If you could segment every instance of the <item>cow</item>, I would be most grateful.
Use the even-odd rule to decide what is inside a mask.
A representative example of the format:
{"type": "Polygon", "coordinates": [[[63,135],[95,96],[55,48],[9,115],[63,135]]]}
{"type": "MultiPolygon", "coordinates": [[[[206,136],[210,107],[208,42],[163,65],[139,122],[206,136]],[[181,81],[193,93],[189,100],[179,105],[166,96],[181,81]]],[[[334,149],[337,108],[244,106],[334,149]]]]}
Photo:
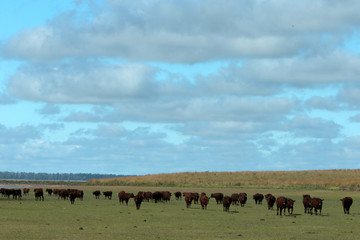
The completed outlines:
{"type": "Polygon", "coordinates": [[[285,211],[287,204],[287,198],[282,196],[281,196],[276,199],[277,211],[277,215],[279,215],[279,209],[280,211],[280,217],[282,214],[282,209],[284,213],[285,216],[285,211]]]}
{"type": "Polygon", "coordinates": [[[104,191],[103,194],[106,200],[107,197],[110,201],[112,197],[112,191],[104,191]]]}
{"type": "Polygon", "coordinates": [[[207,206],[209,202],[209,197],[208,197],[205,195],[201,195],[200,198],[200,203],[202,207],[203,210],[208,208],[207,207],[207,206]]]}
{"type": "Polygon", "coordinates": [[[134,201],[136,206],[136,209],[139,210],[142,202],[143,200],[143,194],[141,193],[139,194],[134,197],[134,201]]]}
{"type": "Polygon", "coordinates": [[[69,193],[69,197],[71,204],[74,204],[75,200],[77,196],[77,192],[75,191],[70,191],[69,193]]]}
{"type": "Polygon", "coordinates": [[[317,215],[317,211],[319,210],[319,214],[321,215],[322,207],[324,199],[316,198],[312,198],[310,203],[311,205],[311,207],[310,212],[312,216],[313,212],[313,208],[315,211],[315,215],[317,215]]]}
{"type": "Polygon", "coordinates": [[[133,193],[127,193],[124,191],[122,191],[118,193],[119,201],[119,203],[124,204],[124,201],[127,206],[128,204],[128,202],[130,198],[134,198],[135,197],[133,193]]]}
{"type": "Polygon", "coordinates": [[[246,203],[247,199],[247,193],[240,193],[239,196],[239,200],[241,207],[244,207],[246,203]]]}
{"type": "Polygon", "coordinates": [[[158,201],[162,201],[163,199],[163,192],[157,191],[153,193],[152,196],[153,199],[156,204],[158,201]]]}
{"type": "Polygon", "coordinates": [[[182,196],[181,192],[178,191],[174,193],[176,201],[177,200],[181,200],[181,194],[182,196]]]}
{"type": "Polygon", "coordinates": [[[52,189],[47,188],[46,191],[50,197],[52,195],[53,191],[52,189]]]}
{"type": "Polygon", "coordinates": [[[263,194],[259,193],[257,193],[253,195],[253,199],[255,200],[255,204],[262,204],[262,202],[264,198],[263,194]]]}
{"type": "Polygon", "coordinates": [[[34,189],[35,196],[35,200],[40,200],[44,201],[43,191],[44,190],[40,188],[38,189],[34,189]]]}
{"type": "Polygon", "coordinates": [[[63,198],[64,201],[69,198],[69,190],[65,189],[60,189],[60,190],[58,194],[59,197],[57,198],[63,198]]]}
{"type": "MultiPolygon", "coordinates": [[[[287,203],[286,207],[288,210],[288,214],[291,215],[293,214],[293,207],[296,200],[290,199],[292,198],[287,198],[287,203]]],[[[285,215],[285,211],[284,209],[284,213],[285,215]]]]}
{"type": "Polygon", "coordinates": [[[99,199],[101,194],[100,190],[95,190],[97,191],[93,191],[93,195],[94,195],[96,199],[99,199]]]}
{"type": "Polygon", "coordinates": [[[196,192],[191,193],[193,196],[193,200],[194,204],[198,204],[199,198],[200,197],[198,193],[196,192]]]}
{"type": "Polygon", "coordinates": [[[231,197],[227,196],[225,196],[222,201],[223,203],[223,211],[229,212],[230,204],[231,206],[232,201],[231,197]]]}
{"type": "Polygon", "coordinates": [[[240,198],[239,194],[235,193],[233,193],[230,197],[232,201],[232,204],[235,205],[239,205],[239,196],[240,198]]]}
{"type": "Polygon", "coordinates": [[[168,191],[163,191],[162,194],[162,198],[166,204],[169,200],[169,203],[171,198],[171,193],[168,191]]]}
{"type": "Polygon", "coordinates": [[[149,201],[152,197],[152,193],[148,191],[149,192],[145,192],[144,194],[144,198],[148,203],[149,201]]]}
{"type": "Polygon", "coordinates": [[[310,195],[306,194],[304,195],[303,196],[303,201],[304,211],[305,215],[306,213],[308,214],[310,213],[311,205],[311,199],[310,195]]]}
{"type": "Polygon", "coordinates": [[[13,189],[13,194],[12,192],[13,196],[13,199],[17,199],[21,200],[22,194],[22,193],[21,189],[13,189]]]}
{"type": "Polygon", "coordinates": [[[24,187],[23,192],[24,197],[25,195],[29,195],[30,189],[29,188],[25,188],[24,187]]]}
{"type": "Polygon", "coordinates": [[[184,193],[184,194],[186,205],[187,208],[191,207],[191,204],[193,200],[193,195],[190,193],[184,193]]]}
{"type": "Polygon", "coordinates": [[[268,208],[268,210],[272,209],[273,211],[273,207],[276,200],[275,196],[273,196],[273,195],[269,193],[265,195],[265,198],[267,202],[268,208]]]}
{"type": "Polygon", "coordinates": [[[221,204],[222,202],[223,197],[223,193],[212,193],[210,197],[211,198],[215,198],[215,199],[217,203],[217,204],[221,204]]]}
{"type": "Polygon", "coordinates": [[[349,211],[351,206],[353,202],[353,199],[350,197],[346,197],[342,199],[341,199],[344,212],[344,214],[350,214],[349,211]]]}

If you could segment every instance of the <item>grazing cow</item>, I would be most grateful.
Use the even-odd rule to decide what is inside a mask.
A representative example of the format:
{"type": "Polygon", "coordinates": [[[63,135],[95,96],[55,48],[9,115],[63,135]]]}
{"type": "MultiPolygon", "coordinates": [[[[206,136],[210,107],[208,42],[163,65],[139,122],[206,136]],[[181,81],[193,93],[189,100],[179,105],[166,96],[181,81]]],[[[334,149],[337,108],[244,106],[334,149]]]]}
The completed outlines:
{"type": "MultiPolygon", "coordinates": [[[[293,213],[293,207],[296,200],[295,200],[288,198],[287,199],[287,203],[286,207],[288,210],[289,215],[292,215],[293,213]]],[[[285,211],[284,209],[284,213],[285,215],[285,211]]]]}
{"type": "Polygon", "coordinates": [[[240,198],[239,194],[235,193],[233,193],[230,197],[232,201],[232,204],[235,205],[239,205],[239,196],[240,198]]]}
{"type": "Polygon", "coordinates": [[[257,193],[253,195],[253,199],[255,200],[255,204],[262,204],[262,202],[264,198],[263,194],[259,193],[257,193]]]}
{"type": "Polygon", "coordinates": [[[304,211],[305,215],[307,212],[309,215],[311,208],[311,199],[310,195],[306,194],[304,195],[303,196],[303,201],[304,211]]]}
{"type": "Polygon", "coordinates": [[[223,211],[229,212],[230,204],[231,206],[232,201],[231,197],[227,196],[224,196],[222,202],[223,200],[223,211]]]}
{"type": "Polygon", "coordinates": [[[21,189],[14,189],[13,192],[13,199],[17,199],[21,200],[22,194],[21,189]]]}
{"type": "Polygon", "coordinates": [[[152,197],[152,193],[150,192],[145,192],[144,194],[144,198],[148,203],[149,201],[152,197]]]}
{"type": "Polygon", "coordinates": [[[133,193],[126,193],[125,191],[121,191],[118,195],[119,199],[119,202],[122,204],[124,204],[124,201],[127,206],[128,204],[128,202],[130,198],[134,198],[135,197],[133,193]]]}
{"type": "Polygon", "coordinates": [[[211,198],[215,198],[215,199],[217,203],[217,204],[221,204],[223,199],[223,193],[212,193],[210,197],[211,198]]]}
{"type": "Polygon", "coordinates": [[[339,199],[342,201],[343,209],[345,214],[350,214],[349,211],[351,206],[353,202],[353,199],[350,197],[346,197],[342,199],[339,199]]]}
{"type": "Polygon", "coordinates": [[[143,194],[139,194],[135,196],[134,199],[136,205],[136,209],[139,210],[143,199],[143,194]]]}
{"type": "Polygon", "coordinates": [[[191,207],[191,204],[193,200],[193,195],[190,193],[184,193],[186,205],[187,208],[191,207]]]}
{"type": "Polygon", "coordinates": [[[29,195],[30,189],[28,188],[24,188],[23,191],[24,196],[27,195],[29,195]]]}
{"type": "Polygon", "coordinates": [[[60,189],[59,193],[58,194],[59,198],[63,198],[63,200],[65,200],[69,198],[69,190],[65,189],[60,189]]]}
{"type": "Polygon", "coordinates": [[[107,197],[110,201],[112,197],[112,191],[104,191],[103,194],[106,200],[107,197]]]}
{"type": "Polygon", "coordinates": [[[99,199],[101,194],[100,190],[95,190],[97,191],[93,191],[93,195],[94,195],[96,199],[99,199]]]}
{"type": "Polygon", "coordinates": [[[208,197],[205,195],[201,195],[200,198],[200,203],[202,207],[203,210],[208,208],[207,207],[207,206],[209,202],[209,197],[208,197]]]}
{"type": "Polygon", "coordinates": [[[177,191],[179,192],[176,192],[174,193],[176,201],[177,200],[181,200],[181,194],[182,196],[181,192],[177,191]]]}
{"type": "Polygon", "coordinates": [[[277,210],[277,215],[279,215],[279,209],[280,211],[280,217],[282,214],[282,210],[285,210],[283,211],[285,216],[285,211],[287,204],[287,198],[282,196],[280,198],[279,196],[276,200],[277,210]]]}
{"type": "Polygon", "coordinates": [[[158,201],[162,201],[163,197],[163,192],[157,191],[153,193],[152,196],[153,199],[156,204],[158,201]]]}
{"type": "Polygon", "coordinates": [[[247,193],[240,193],[239,196],[239,200],[241,207],[244,207],[246,203],[247,199],[247,193]]]}
{"type": "Polygon", "coordinates": [[[315,211],[316,216],[317,214],[317,210],[319,210],[319,214],[321,215],[322,207],[324,199],[316,198],[312,198],[310,203],[311,205],[311,207],[310,212],[312,216],[313,212],[313,208],[315,211]]]}
{"type": "Polygon", "coordinates": [[[169,200],[169,203],[171,198],[171,193],[168,191],[163,191],[162,194],[162,198],[166,204],[169,200]]]}
{"type": "Polygon", "coordinates": [[[268,210],[272,209],[273,211],[273,207],[276,200],[275,196],[273,196],[273,195],[269,193],[265,195],[265,198],[267,202],[268,208],[268,210]]]}
{"type": "Polygon", "coordinates": [[[40,187],[40,189],[34,189],[35,195],[35,200],[40,200],[44,201],[43,191],[40,187]]]}
{"type": "Polygon", "coordinates": [[[47,188],[46,191],[50,197],[52,195],[53,191],[52,189],[47,188]]]}

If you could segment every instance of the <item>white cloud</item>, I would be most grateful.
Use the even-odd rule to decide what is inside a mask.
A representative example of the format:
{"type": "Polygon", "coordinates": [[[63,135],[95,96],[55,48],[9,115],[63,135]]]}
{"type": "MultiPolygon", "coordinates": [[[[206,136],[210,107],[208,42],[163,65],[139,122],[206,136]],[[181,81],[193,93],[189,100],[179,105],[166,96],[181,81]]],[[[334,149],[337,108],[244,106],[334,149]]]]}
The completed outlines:
{"type": "Polygon", "coordinates": [[[24,31],[13,37],[4,45],[3,52],[4,57],[36,60],[69,57],[99,57],[106,56],[119,57],[136,60],[144,60],[174,62],[195,62],[229,58],[292,56],[305,49],[311,52],[318,52],[330,48],[342,41],[338,34],[352,33],[360,19],[357,11],[360,7],[356,1],[346,1],[341,3],[321,1],[303,1],[296,3],[285,1],[243,1],[233,0],[225,2],[218,0],[205,1],[140,1],[135,4],[130,1],[108,1],[102,5],[90,9],[89,16],[83,16],[83,12],[76,13],[72,12],[64,13],[44,26],[24,31]],[[78,20],[85,17],[85,21],[78,20]]]}

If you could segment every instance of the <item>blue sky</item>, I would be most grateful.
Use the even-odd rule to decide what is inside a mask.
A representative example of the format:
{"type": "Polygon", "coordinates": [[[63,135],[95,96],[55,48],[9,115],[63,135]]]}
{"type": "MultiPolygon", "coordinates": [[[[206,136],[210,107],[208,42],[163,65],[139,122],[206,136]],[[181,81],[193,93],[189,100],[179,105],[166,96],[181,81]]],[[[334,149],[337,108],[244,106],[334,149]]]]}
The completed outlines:
{"type": "Polygon", "coordinates": [[[123,0],[85,1],[6,0],[1,2],[0,15],[0,171],[75,172],[124,174],[146,174],[191,171],[242,171],[336,169],[354,169],[360,166],[360,1],[256,1],[235,0],[179,1],[144,0],[136,1],[123,0]]]}

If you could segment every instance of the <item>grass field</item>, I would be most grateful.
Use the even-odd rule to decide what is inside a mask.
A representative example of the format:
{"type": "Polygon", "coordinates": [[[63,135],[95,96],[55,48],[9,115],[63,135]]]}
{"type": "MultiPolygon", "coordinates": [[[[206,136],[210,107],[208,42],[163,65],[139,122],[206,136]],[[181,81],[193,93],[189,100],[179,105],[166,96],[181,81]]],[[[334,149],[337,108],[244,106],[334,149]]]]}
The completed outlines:
{"type": "Polygon", "coordinates": [[[88,184],[98,185],[145,186],[178,186],[187,187],[191,186],[214,187],[230,187],[253,188],[306,189],[360,189],[360,169],[349,170],[343,169],[341,170],[323,170],[301,171],[276,171],[244,172],[189,172],[166,174],[158,174],[138,176],[133,176],[103,179],[95,179],[88,181],[88,184]]]}
{"type": "Polygon", "coordinates": [[[360,219],[360,192],[354,191],[310,190],[286,190],[272,189],[214,188],[129,187],[113,186],[79,186],[78,188],[85,191],[84,201],[76,200],[73,206],[69,201],[59,200],[55,196],[49,197],[45,195],[45,201],[35,201],[33,192],[19,201],[0,197],[0,222],[1,230],[0,239],[176,239],[309,239],[357,239],[360,234],[358,226],[360,219]],[[136,210],[132,199],[128,206],[120,205],[117,196],[122,189],[128,192],[167,190],[171,192],[179,191],[184,192],[190,191],[200,193],[204,191],[208,194],[219,191],[228,194],[242,192],[247,192],[249,197],[246,207],[230,206],[230,213],[223,212],[221,205],[217,205],[214,199],[211,199],[207,210],[202,210],[200,206],[196,204],[187,209],[184,200],[176,201],[173,196],[171,202],[166,204],[161,203],[143,202],[140,210],[136,210]],[[263,205],[256,205],[250,196],[258,192],[265,194],[269,192],[276,196],[282,195],[296,200],[293,216],[277,216],[275,211],[267,210],[265,200],[263,205]],[[325,199],[322,216],[303,215],[302,196],[305,192],[314,197],[320,197],[325,199]],[[117,195],[111,200],[100,199],[96,200],[90,193],[95,189],[106,190],[111,190],[117,195]],[[344,215],[342,208],[340,198],[350,196],[354,199],[354,203],[350,211],[351,215],[344,215]]]}

